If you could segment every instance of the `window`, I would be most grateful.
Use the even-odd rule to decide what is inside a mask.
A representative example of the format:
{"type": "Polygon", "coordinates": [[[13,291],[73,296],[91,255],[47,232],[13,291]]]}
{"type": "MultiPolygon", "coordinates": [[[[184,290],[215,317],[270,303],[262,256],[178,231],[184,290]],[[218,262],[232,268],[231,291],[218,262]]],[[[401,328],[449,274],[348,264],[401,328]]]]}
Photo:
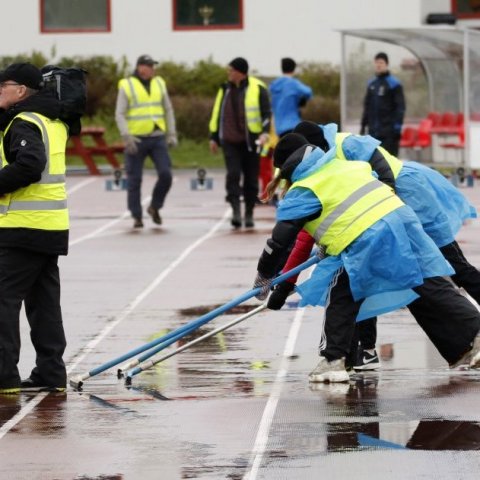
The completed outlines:
{"type": "Polygon", "coordinates": [[[243,29],[243,0],[173,0],[173,26],[174,30],[200,30],[223,29],[243,29]]]}
{"type": "Polygon", "coordinates": [[[40,0],[40,6],[41,32],[47,33],[66,32],[111,32],[110,17],[110,0],[40,0]]]}
{"type": "Polygon", "coordinates": [[[480,0],[452,0],[451,4],[452,6],[452,13],[459,19],[476,18],[480,18],[480,0]]]}

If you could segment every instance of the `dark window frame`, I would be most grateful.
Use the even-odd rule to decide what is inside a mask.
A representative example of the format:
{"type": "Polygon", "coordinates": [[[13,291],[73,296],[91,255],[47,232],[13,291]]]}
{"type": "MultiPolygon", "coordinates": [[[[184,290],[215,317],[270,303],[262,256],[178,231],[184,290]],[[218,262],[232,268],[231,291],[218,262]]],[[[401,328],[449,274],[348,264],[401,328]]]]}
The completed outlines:
{"type": "Polygon", "coordinates": [[[177,15],[177,0],[172,0],[172,27],[174,31],[198,31],[221,30],[242,30],[244,27],[244,15],[243,0],[239,0],[238,10],[239,9],[239,24],[212,25],[193,25],[189,26],[181,25],[177,25],[176,21],[177,15]]]}
{"type": "MultiPolygon", "coordinates": [[[[480,9],[477,14],[473,12],[467,13],[458,11],[458,1],[456,0],[451,0],[451,13],[455,15],[457,19],[480,19],[480,9]]],[[[480,2],[476,2],[479,3],[480,5],[480,2]]]]}
{"type": "Polygon", "coordinates": [[[105,0],[107,4],[107,15],[106,24],[105,28],[46,28],[44,24],[44,5],[46,0],[40,0],[39,5],[40,13],[39,17],[40,21],[40,32],[48,34],[51,33],[111,33],[111,0],[105,0]]]}

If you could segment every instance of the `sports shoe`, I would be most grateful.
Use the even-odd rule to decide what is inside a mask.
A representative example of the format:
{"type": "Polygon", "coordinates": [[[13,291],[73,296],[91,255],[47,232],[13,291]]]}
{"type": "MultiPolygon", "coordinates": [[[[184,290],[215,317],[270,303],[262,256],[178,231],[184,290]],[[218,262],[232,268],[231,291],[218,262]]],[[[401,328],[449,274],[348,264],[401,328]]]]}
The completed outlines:
{"type": "Polygon", "coordinates": [[[321,356],[318,364],[314,370],[309,375],[309,381],[313,383],[329,382],[334,383],[349,382],[349,375],[345,368],[345,358],[329,361],[326,358],[321,356]]]}
{"type": "Polygon", "coordinates": [[[236,229],[241,227],[242,223],[241,218],[240,209],[239,207],[237,208],[233,208],[232,211],[231,225],[236,229]]]}
{"type": "Polygon", "coordinates": [[[134,223],[133,228],[143,228],[144,225],[142,219],[140,218],[134,218],[134,223]]]}
{"type": "Polygon", "coordinates": [[[0,387],[0,395],[7,395],[16,394],[20,393],[20,387],[0,387]]]}
{"type": "Polygon", "coordinates": [[[58,392],[56,393],[64,392],[67,388],[64,386],[48,386],[43,383],[39,383],[30,378],[21,381],[20,388],[21,392],[58,392]]]}
{"type": "Polygon", "coordinates": [[[454,369],[462,366],[471,368],[475,369],[480,368],[480,334],[477,334],[472,343],[472,348],[467,352],[456,362],[450,365],[450,369],[454,369]]]}
{"type": "Polygon", "coordinates": [[[246,214],[244,222],[245,222],[245,227],[248,228],[253,228],[255,225],[253,217],[253,215],[246,214]]]}
{"type": "Polygon", "coordinates": [[[376,350],[371,354],[365,350],[361,350],[361,354],[360,352],[356,363],[353,367],[354,370],[359,371],[375,370],[379,368],[380,364],[378,356],[376,350]]]}
{"type": "Polygon", "coordinates": [[[152,220],[155,224],[160,225],[162,224],[162,219],[159,213],[159,210],[153,207],[154,206],[149,206],[147,210],[147,213],[151,216],[152,220]]]}

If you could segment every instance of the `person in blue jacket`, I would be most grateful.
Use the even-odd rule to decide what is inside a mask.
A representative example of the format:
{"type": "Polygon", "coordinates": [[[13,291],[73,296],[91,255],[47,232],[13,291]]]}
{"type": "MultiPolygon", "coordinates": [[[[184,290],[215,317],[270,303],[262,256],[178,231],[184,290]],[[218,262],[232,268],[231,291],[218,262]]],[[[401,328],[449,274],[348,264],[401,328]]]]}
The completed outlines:
{"type": "Polygon", "coordinates": [[[294,77],[296,62],[290,58],[282,58],[281,65],[283,76],[276,79],[269,86],[272,102],[273,115],[276,134],[280,137],[288,133],[301,121],[300,110],[312,96],[312,89],[294,77]]]}
{"type": "MultiPolygon", "coordinates": [[[[414,210],[420,220],[425,231],[434,241],[456,272],[451,278],[457,285],[463,287],[480,305],[480,272],[468,262],[454,238],[465,220],[476,217],[476,210],[459,191],[445,177],[434,170],[418,163],[408,161],[402,162],[389,154],[380,146],[380,142],[370,136],[360,136],[344,132],[338,133],[336,124],[318,125],[313,122],[305,121],[297,125],[293,131],[304,136],[311,143],[327,151],[330,147],[337,146],[337,155],[346,160],[359,160],[368,161],[380,180],[390,186],[394,187],[402,200],[414,210]]],[[[376,318],[370,318],[359,323],[347,363],[352,365],[355,370],[370,370],[378,368],[379,362],[375,348],[377,335],[376,318]],[[356,350],[358,341],[360,344],[358,353],[356,350]]]]}
{"type": "MultiPolygon", "coordinates": [[[[274,192],[281,180],[285,180],[288,191],[277,208],[277,222],[259,260],[254,287],[261,287],[257,298],[263,300],[268,295],[272,280],[282,268],[299,232],[305,229],[326,252],[329,256],[318,264],[309,280],[301,285],[302,304],[326,305],[325,324],[325,338],[320,347],[320,362],[309,376],[310,382],[343,382],[349,379],[344,363],[355,328],[355,320],[366,302],[376,297],[384,296],[382,308],[385,312],[399,307],[396,295],[409,292],[415,295],[404,302],[451,368],[466,364],[475,369],[480,365],[480,315],[477,309],[442,276],[452,274],[453,270],[445,260],[432,240],[425,234],[414,212],[397,197],[390,188],[373,178],[370,167],[361,167],[362,162],[345,162],[338,159],[335,147],[326,153],[311,144],[301,135],[291,133],[281,139],[274,152],[274,164],[280,170],[268,190],[269,194],[274,192]]],[[[282,286],[283,282],[276,287],[271,296],[282,286]]]]}
{"type": "Polygon", "coordinates": [[[393,155],[397,155],[398,153],[404,116],[406,107],[403,89],[399,79],[391,74],[388,69],[389,61],[387,54],[383,52],[379,52],[374,59],[375,77],[369,80],[364,100],[363,114],[361,120],[361,127],[360,134],[367,133],[381,141],[383,147],[393,155]]]}

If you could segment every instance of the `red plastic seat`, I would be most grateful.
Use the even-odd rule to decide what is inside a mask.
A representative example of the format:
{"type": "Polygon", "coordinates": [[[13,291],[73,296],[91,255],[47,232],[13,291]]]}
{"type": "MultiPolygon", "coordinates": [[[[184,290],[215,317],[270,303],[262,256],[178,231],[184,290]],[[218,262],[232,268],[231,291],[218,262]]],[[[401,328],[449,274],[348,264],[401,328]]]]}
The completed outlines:
{"type": "Polygon", "coordinates": [[[458,142],[446,142],[439,145],[443,148],[452,149],[464,149],[465,145],[465,133],[464,129],[460,129],[462,130],[459,130],[458,135],[459,138],[458,142]]]}
{"type": "Polygon", "coordinates": [[[413,148],[415,145],[417,138],[417,130],[413,127],[407,126],[402,129],[402,132],[400,142],[400,148],[413,148]]]}
{"type": "Polygon", "coordinates": [[[438,112],[429,112],[426,118],[430,119],[432,122],[432,126],[434,127],[440,124],[441,116],[442,115],[438,112]]]}
{"type": "Polygon", "coordinates": [[[452,112],[444,112],[441,116],[441,118],[439,126],[444,127],[451,127],[455,126],[456,122],[456,114],[452,112]]]}
{"type": "Polygon", "coordinates": [[[463,112],[458,112],[456,115],[456,119],[455,124],[457,127],[462,127],[463,129],[464,123],[464,116],[463,112]]]}
{"type": "Polygon", "coordinates": [[[417,132],[417,138],[415,143],[414,148],[418,149],[429,148],[432,144],[432,120],[428,118],[424,118],[420,123],[417,132]]]}

